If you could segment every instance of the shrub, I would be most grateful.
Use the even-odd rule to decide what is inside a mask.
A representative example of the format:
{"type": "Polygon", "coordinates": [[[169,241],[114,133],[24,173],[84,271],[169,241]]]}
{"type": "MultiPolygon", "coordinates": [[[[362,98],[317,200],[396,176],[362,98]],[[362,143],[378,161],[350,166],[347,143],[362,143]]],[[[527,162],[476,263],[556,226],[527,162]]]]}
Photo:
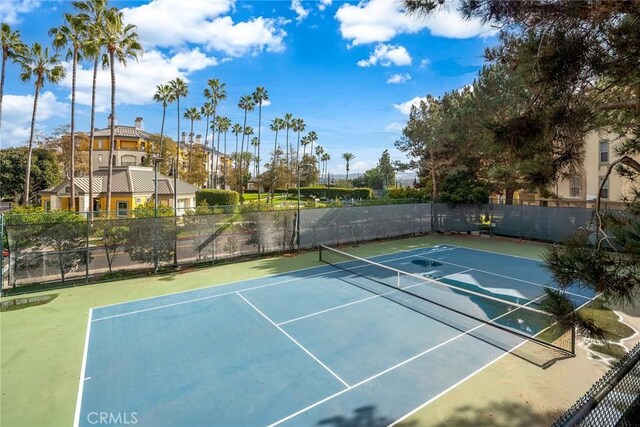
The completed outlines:
{"type": "Polygon", "coordinates": [[[235,205],[239,203],[239,192],[229,190],[207,189],[196,191],[196,204],[199,206],[214,206],[218,205],[222,206],[235,205]]]}
{"type": "Polygon", "coordinates": [[[401,187],[403,188],[391,189],[388,192],[388,197],[392,199],[412,199],[418,201],[430,201],[432,195],[425,189],[419,189],[411,187],[401,187]]]}
{"type": "MultiPolygon", "coordinates": [[[[358,188],[354,189],[337,187],[332,187],[328,188],[323,186],[316,186],[312,187],[301,187],[300,190],[301,197],[305,199],[312,198],[325,198],[329,200],[344,199],[349,199],[353,198],[358,199],[370,199],[372,196],[372,190],[368,188],[358,188]]],[[[297,188],[290,188],[288,194],[292,197],[297,197],[297,188]]]]}

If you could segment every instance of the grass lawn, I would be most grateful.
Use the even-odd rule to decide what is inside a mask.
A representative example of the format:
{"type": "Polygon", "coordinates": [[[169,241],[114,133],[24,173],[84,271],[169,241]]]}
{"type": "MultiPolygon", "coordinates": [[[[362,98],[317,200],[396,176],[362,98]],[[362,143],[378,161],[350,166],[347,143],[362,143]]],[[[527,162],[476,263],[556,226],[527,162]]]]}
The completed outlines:
{"type": "MultiPolygon", "coordinates": [[[[15,306],[0,313],[1,396],[0,413],[0,426],[15,426],[69,425],[73,423],[89,308],[111,304],[258,277],[319,265],[317,252],[309,252],[292,256],[275,257],[155,276],[63,289],[46,291],[22,296],[1,298],[3,303],[16,299],[49,296],[56,297],[45,303],[38,302],[17,310],[15,306]]],[[[538,257],[543,246],[539,244],[461,236],[426,236],[362,245],[349,251],[361,256],[370,256],[439,243],[449,243],[530,257],[538,257]]]]}

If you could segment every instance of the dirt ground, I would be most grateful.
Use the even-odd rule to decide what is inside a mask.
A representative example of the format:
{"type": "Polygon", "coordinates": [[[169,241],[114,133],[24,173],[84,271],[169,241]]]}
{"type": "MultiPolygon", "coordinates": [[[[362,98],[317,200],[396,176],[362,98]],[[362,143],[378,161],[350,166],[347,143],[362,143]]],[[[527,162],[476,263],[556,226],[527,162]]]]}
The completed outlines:
{"type": "MultiPolygon", "coordinates": [[[[582,396],[610,367],[606,359],[587,350],[588,343],[579,338],[575,357],[559,360],[545,369],[510,353],[425,406],[402,422],[400,426],[475,426],[537,426],[550,425],[582,396]]],[[[622,321],[640,332],[640,310],[628,313],[616,310],[622,321]]],[[[637,333],[619,343],[629,350],[640,341],[640,334],[637,333]]]]}

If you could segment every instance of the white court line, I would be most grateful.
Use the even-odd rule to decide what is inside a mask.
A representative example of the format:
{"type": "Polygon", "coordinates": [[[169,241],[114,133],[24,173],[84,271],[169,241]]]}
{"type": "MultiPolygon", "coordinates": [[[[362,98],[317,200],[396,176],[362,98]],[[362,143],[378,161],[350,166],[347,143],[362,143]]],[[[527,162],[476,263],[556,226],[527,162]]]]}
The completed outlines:
{"type": "Polygon", "coordinates": [[[480,249],[468,247],[452,244],[446,244],[448,245],[458,249],[467,249],[480,252],[484,252],[492,254],[501,255],[508,257],[512,257],[530,260],[540,262],[543,260],[534,258],[522,256],[508,254],[499,252],[480,249]]]}
{"type": "MultiPolygon", "coordinates": [[[[365,298],[347,303],[316,312],[278,323],[277,325],[283,325],[307,318],[311,317],[342,308],[363,302],[376,298],[383,297],[387,295],[400,291],[396,289],[384,293],[375,295],[365,298]]],[[[425,279],[425,283],[416,283],[416,284],[407,286],[402,288],[404,290],[412,288],[418,286],[424,286],[429,284],[430,282],[425,279]]],[[[464,270],[458,273],[454,273],[447,276],[443,276],[444,279],[452,275],[463,273],[473,269],[467,269],[469,270],[464,270]]],[[[355,267],[356,268],[361,268],[365,266],[355,267]]]]}
{"type": "MultiPolygon", "coordinates": [[[[147,308],[94,319],[92,321],[98,321],[121,317],[144,312],[195,302],[234,294],[238,291],[231,291],[223,293],[177,302],[147,308]]],[[[301,280],[305,280],[309,278],[338,273],[341,270],[336,270],[334,266],[330,271],[302,277],[293,278],[277,282],[252,287],[240,290],[239,292],[244,292],[273,286],[297,281],[301,280]]],[[[198,290],[188,290],[190,291],[179,292],[175,294],[170,294],[147,298],[124,303],[116,304],[117,305],[137,302],[150,299],[167,297],[186,292],[193,292],[198,290]]],[[[417,255],[409,255],[385,261],[386,262],[390,262],[413,257],[417,255]]],[[[247,280],[261,280],[261,278],[249,279],[247,280]]],[[[312,268],[321,268],[326,266],[318,266],[312,268]]],[[[99,307],[99,308],[108,307],[108,306],[99,307]]]]}
{"type": "MultiPolygon", "coordinates": [[[[150,307],[149,308],[137,310],[99,318],[92,320],[97,322],[103,320],[120,317],[140,313],[155,310],[175,306],[205,300],[234,294],[238,291],[231,291],[223,293],[207,296],[178,302],[174,303],[150,307]]],[[[249,291],[287,283],[314,277],[335,273],[337,272],[335,271],[330,271],[300,278],[293,278],[282,281],[253,287],[242,290],[240,291],[249,291]]]]}
{"type": "MultiPolygon", "coordinates": [[[[465,382],[470,378],[504,357],[526,343],[528,341],[524,341],[514,347],[509,351],[493,360],[461,380],[427,401],[393,422],[388,427],[394,426],[406,419],[412,415],[430,404],[464,382],[465,382]]],[[[573,311],[577,311],[579,310],[591,302],[592,301],[588,301],[577,308],[573,311]]],[[[542,331],[538,332],[541,333],[542,331]]]]}
{"type": "MultiPolygon", "coordinates": [[[[418,257],[425,259],[455,266],[463,268],[469,268],[476,271],[483,273],[500,277],[521,282],[537,286],[543,288],[549,288],[559,290],[553,287],[544,285],[534,282],[505,275],[475,268],[471,268],[467,266],[445,261],[435,258],[431,258],[427,256],[423,255],[415,255],[418,257]]],[[[564,293],[579,297],[585,299],[590,299],[589,297],[579,294],[568,291],[562,290],[564,293]]]]}
{"type": "Polygon", "coordinates": [[[333,371],[315,356],[301,344],[279,326],[272,320],[267,316],[248,300],[239,292],[235,293],[241,298],[264,318],[274,326],[300,348],[318,363],[326,370],[330,373],[344,385],[348,389],[350,386],[333,371]]]}
{"type": "MultiPolygon", "coordinates": [[[[363,380],[356,384],[327,397],[308,406],[296,412],[269,425],[268,427],[273,427],[291,419],[319,405],[343,394],[351,390],[369,382],[418,358],[462,337],[468,335],[472,332],[482,327],[491,325],[484,323],[478,325],[447,340],[393,366],[370,377],[363,380]]],[[[493,322],[512,313],[513,312],[508,312],[490,320],[493,322]]],[[[523,343],[518,344],[518,347],[528,341],[523,337],[523,343]]],[[[523,306],[530,304],[537,300],[533,300],[523,306]]]]}
{"type": "Polygon", "coordinates": [[[83,393],[84,382],[92,377],[86,377],[86,366],[89,343],[89,341],[91,326],[92,321],[91,321],[93,310],[94,309],[90,309],[88,318],[84,349],[80,375],[79,380],[79,384],[74,421],[74,427],[78,427],[79,426],[83,393]]]}
{"type": "MultiPolygon", "coordinates": [[[[286,276],[292,273],[314,269],[324,268],[328,266],[321,264],[315,266],[303,268],[275,274],[252,278],[247,278],[234,281],[206,286],[199,288],[180,291],[172,293],[141,298],[135,300],[127,301],[99,306],[92,308],[99,309],[139,302],[159,298],[168,297],[188,293],[193,293],[206,290],[249,281],[266,279],[281,276],[286,276]]],[[[377,258],[399,254],[423,250],[426,248],[424,247],[407,249],[385,254],[376,255],[370,258],[377,258]]],[[[240,291],[256,289],[268,285],[262,285],[258,287],[248,288],[240,291]]],[[[282,281],[273,284],[279,284],[287,281],[282,281]]],[[[409,256],[398,258],[396,259],[401,259],[409,257],[409,256]]],[[[310,278],[314,276],[306,276],[310,278]]],[[[432,246],[437,247],[438,245],[432,246]]]]}

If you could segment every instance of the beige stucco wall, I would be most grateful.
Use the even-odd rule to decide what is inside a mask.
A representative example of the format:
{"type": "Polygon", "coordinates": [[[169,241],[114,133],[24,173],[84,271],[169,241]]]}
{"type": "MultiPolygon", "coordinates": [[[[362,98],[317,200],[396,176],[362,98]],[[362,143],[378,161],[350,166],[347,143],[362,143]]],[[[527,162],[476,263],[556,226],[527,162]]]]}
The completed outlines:
{"type": "MultiPolygon", "coordinates": [[[[603,131],[588,133],[585,143],[585,156],[583,170],[580,175],[581,179],[581,191],[578,197],[571,197],[570,188],[570,179],[559,180],[556,188],[550,188],[551,191],[556,192],[560,198],[567,199],[592,200],[597,196],[599,185],[599,177],[606,174],[608,163],[600,163],[599,158],[599,144],[601,140],[609,140],[609,161],[616,159],[615,149],[616,145],[620,143],[616,134],[603,131]]],[[[608,201],[621,201],[624,195],[630,192],[631,183],[614,172],[609,176],[609,194],[608,201]]]]}

